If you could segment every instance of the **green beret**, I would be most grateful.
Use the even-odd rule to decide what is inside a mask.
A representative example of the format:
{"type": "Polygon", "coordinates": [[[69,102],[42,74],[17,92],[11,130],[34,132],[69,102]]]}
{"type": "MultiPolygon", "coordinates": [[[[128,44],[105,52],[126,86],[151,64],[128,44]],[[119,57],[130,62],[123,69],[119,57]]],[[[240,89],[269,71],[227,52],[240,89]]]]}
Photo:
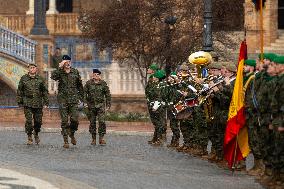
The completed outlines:
{"type": "MultiPolygon", "coordinates": [[[[276,59],[277,55],[273,53],[263,53],[263,59],[266,59],[272,61],[274,60],[275,57],[276,59]]],[[[261,59],[261,54],[259,54],[259,59],[261,59]]]]}
{"type": "Polygon", "coordinates": [[[28,63],[30,64],[27,66],[31,67],[29,66],[33,66],[37,67],[38,66],[34,63],[28,63]]]}
{"type": "Polygon", "coordinates": [[[274,58],[273,61],[274,62],[278,64],[284,64],[284,56],[278,56],[274,58]]]}
{"type": "Polygon", "coordinates": [[[216,63],[212,63],[208,65],[208,68],[211,69],[221,69],[222,68],[222,64],[218,63],[214,62],[216,63]]]}
{"type": "Polygon", "coordinates": [[[256,65],[256,60],[252,59],[248,59],[244,61],[244,64],[250,66],[255,67],[256,65]]]}
{"type": "Polygon", "coordinates": [[[175,72],[171,72],[170,75],[172,76],[176,76],[178,74],[175,72]]]}
{"type": "Polygon", "coordinates": [[[157,64],[154,64],[150,65],[149,69],[154,70],[152,71],[157,71],[159,69],[157,64]]]}
{"type": "Polygon", "coordinates": [[[154,75],[155,78],[162,79],[166,77],[164,76],[166,76],[164,71],[163,70],[159,70],[155,72],[154,75]]]}

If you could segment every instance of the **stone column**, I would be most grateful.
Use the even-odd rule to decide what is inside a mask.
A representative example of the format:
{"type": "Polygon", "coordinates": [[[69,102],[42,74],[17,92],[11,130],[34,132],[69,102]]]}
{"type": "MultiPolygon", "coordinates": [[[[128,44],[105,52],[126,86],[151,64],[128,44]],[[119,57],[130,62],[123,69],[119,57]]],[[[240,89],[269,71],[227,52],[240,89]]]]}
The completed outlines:
{"type": "Polygon", "coordinates": [[[34,14],[34,0],[29,0],[29,10],[25,13],[28,14],[34,14]]]}
{"type": "Polygon", "coordinates": [[[58,12],[56,8],[56,0],[49,0],[49,10],[45,13],[48,14],[58,14],[58,12]]]}
{"type": "Polygon", "coordinates": [[[30,32],[31,35],[48,35],[49,33],[49,32],[46,26],[46,6],[45,1],[47,0],[36,0],[34,6],[34,25],[30,32]]]}

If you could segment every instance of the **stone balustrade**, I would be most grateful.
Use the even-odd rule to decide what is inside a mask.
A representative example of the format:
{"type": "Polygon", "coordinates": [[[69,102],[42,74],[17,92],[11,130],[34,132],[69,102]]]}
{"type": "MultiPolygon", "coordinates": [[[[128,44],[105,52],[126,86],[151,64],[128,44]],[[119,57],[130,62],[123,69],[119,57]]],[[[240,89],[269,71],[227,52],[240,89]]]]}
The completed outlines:
{"type": "MultiPolygon", "coordinates": [[[[141,81],[141,77],[138,71],[138,69],[134,69],[130,70],[126,68],[120,68],[117,63],[112,63],[110,67],[100,69],[102,72],[102,79],[106,81],[110,89],[112,95],[125,96],[144,96],[144,88],[141,81]]],[[[46,70],[46,75],[48,83],[48,89],[50,94],[56,94],[57,92],[58,83],[50,78],[51,74],[51,73],[54,69],[49,68],[47,69],[46,70]]],[[[90,80],[92,71],[91,69],[81,68],[77,68],[80,73],[83,83],[84,85],[89,78],[90,80]]]]}
{"type": "Polygon", "coordinates": [[[10,55],[19,59],[28,64],[31,63],[35,63],[35,54],[36,42],[25,37],[17,33],[13,32],[12,31],[1,26],[0,27],[0,52],[2,52],[10,55]]]}
{"type": "MultiPolygon", "coordinates": [[[[48,30],[51,35],[79,35],[82,33],[81,32],[78,26],[78,16],[80,16],[76,13],[59,13],[61,14],[47,15],[46,20],[48,30]]],[[[30,31],[33,26],[33,17],[30,15],[1,15],[0,18],[0,25],[13,31],[19,33],[23,35],[29,35],[30,31]]]]}

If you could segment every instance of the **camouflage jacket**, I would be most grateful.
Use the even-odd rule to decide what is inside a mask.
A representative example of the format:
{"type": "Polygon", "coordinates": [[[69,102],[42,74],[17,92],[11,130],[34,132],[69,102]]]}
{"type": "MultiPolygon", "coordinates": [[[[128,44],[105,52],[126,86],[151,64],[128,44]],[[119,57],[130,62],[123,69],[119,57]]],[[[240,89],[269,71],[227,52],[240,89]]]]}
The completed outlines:
{"type": "Polygon", "coordinates": [[[149,80],[145,88],[145,95],[148,102],[148,103],[153,102],[157,100],[161,100],[160,88],[158,88],[158,83],[154,82],[151,80],[149,80]]]}
{"type": "Polygon", "coordinates": [[[58,81],[58,93],[57,100],[58,98],[58,103],[62,104],[66,103],[71,104],[75,104],[79,103],[79,100],[83,102],[84,98],[84,92],[81,77],[78,70],[72,67],[70,73],[66,73],[63,69],[58,69],[53,71],[51,77],[51,79],[58,81]]]}
{"type": "Polygon", "coordinates": [[[182,96],[181,93],[178,92],[178,86],[176,85],[171,85],[167,83],[164,84],[167,86],[161,87],[161,98],[162,98],[165,103],[166,101],[167,106],[176,105],[174,104],[178,103],[182,96]]]}
{"type": "Polygon", "coordinates": [[[273,116],[273,120],[272,122],[273,126],[280,127],[280,126],[284,127],[284,74],[283,74],[278,77],[277,82],[276,88],[272,95],[271,107],[273,116]]]}
{"type": "Polygon", "coordinates": [[[21,77],[18,87],[17,94],[17,102],[19,106],[22,106],[36,108],[41,108],[45,105],[48,105],[48,90],[45,81],[41,76],[37,75],[34,77],[30,77],[29,74],[25,74],[25,75],[21,77]]]}
{"type": "Polygon", "coordinates": [[[109,88],[106,82],[102,80],[100,82],[96,83],[95,82],[93,79],[89,79],[91,80],[87,81],[84,87],[84,89],[85,99],[87,103],[89,108],[101,108],[105,106],[110,107],[111,103],[111,96],[109,88]]]}

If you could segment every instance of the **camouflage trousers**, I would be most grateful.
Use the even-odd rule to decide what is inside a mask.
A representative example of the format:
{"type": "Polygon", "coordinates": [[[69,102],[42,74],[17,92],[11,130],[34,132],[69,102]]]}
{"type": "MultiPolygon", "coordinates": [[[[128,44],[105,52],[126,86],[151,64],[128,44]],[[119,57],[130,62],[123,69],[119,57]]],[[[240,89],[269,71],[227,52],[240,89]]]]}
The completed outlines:
{"type": "Polygon", "coordinates": [[[284,132],[274,131],[273,135],[274,137],[273,154],[272,162],[272,167],[273,169],[281,171],[282,174],[284,174],[284,132]]]}
{"type": "Polygon", "coordinates": [[[92,134],[96,134],[97,132],[96,121],[97,119],[99,124],[98,131],[99,136],[103,137],[106,133],[105,115],[105,109],[103,108],[94,108],[90,109],[89,107],[88,112],[89,110],[89,114],[88,118],[90,122],[89,132],[92,134]]]}
{"type": "Polygon", "coordinates": [[[180,129],[183,136],[183,145],[188,146],[188,147],[193,145],[192,144],[194,137],[192,134],[193,132],[193,119],[192,117],[184,120],[180,120],[180,129]]]}
{"type": "Polygon", "coordinates": [[[199,146],[203,149],[207,149],[208,141],[208,132],[207,125],[204,112],[203,113],[202,107],[195,107],[193,114],[193,130],[191,133],[193,139],[193,143],[199,146]]]}
{"type": "Polygon", "coordinates": [[[179,124],[179,120],[177,120],[171,111],[171,109],[169,109],[168,112],[168,114],[167,114],[170,121],[170,127],[173,135],[172,137],[172,141],[178,141],[180,137],[180,131],[179,124]]]}
{"type": "Polygon", "coordinates": [[[256,120],[252,117],[247,117],[246,121],[246,125],[248,129],[249,144],[250,148],[251,149],[254,156],[254,158],[258,160],[263,158],[261,150],[262,150],[264,144],[263,143],[260,139],[261,127],[258,125],[257,120],[256,120]]]}
{"type": "Polygon", "coordinates": [[[216,152],[216,155],[220,158],[224,157],[223,156],[223,148],[224,136],[226,125],[226,119],[227,114],[223,113],[219,113],[219,115],[216,115],[215,113],[214,119],[210,122],[208,124],[208,131],[209,135],[208,136],[210,140],[212,143],[212,150],[213,148],[216,152]]]}
{"type": "Polygon", "coordinates": [[[24,107],[24,114],[26,119],[25,126],[25,131],[28,135],[32,134],[33,130],[36,132],[40,132],[42,123],[42,119],[43,113],[42,108],[38,108],[24,107]]]}
{"type": "Polygon", "coordinates": [[[77,104],[73,104],[63,103],[59,105],[59,111],[61,118],[61,126],[62,130],[61,133],[63,136],[67,136],[72,133],[76,133],[74,132],[78,130],[79,120],[78,122],[79,115],[78,106],[77,104]],[[69,125],[68,121],[70,117],[70,123],[69,125]]]}
{"type": "Polygon", "coordinates": [[[151,121],[154,126],[154,138],[160,139],[162,138],[162,134],[165,134],[166,132],[166,109],[162,107],[155,111],[151,111],[153,110],[149,109],[149,113],[151,121]]]}

